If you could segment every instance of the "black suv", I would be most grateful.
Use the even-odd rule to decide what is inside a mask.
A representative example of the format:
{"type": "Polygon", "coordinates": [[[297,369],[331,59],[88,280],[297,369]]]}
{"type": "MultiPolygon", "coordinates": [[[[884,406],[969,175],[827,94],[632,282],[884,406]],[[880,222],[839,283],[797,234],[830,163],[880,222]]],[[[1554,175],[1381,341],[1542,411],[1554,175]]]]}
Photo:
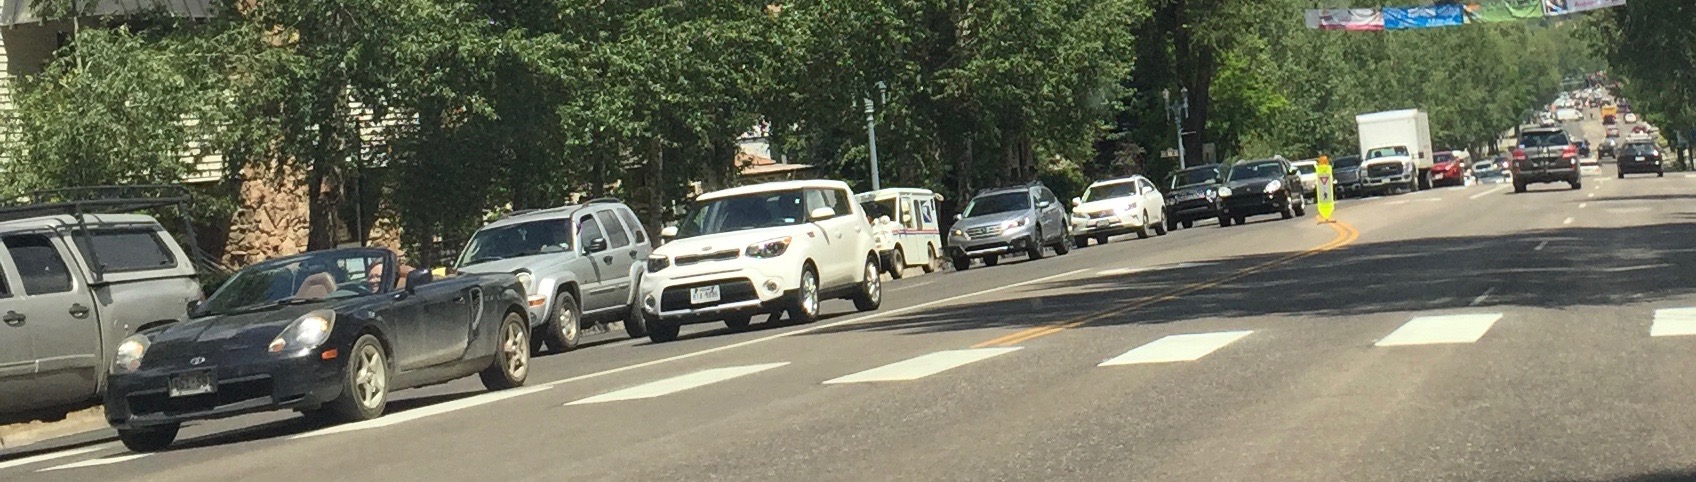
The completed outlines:
{"type": "Polygon", "coordinates": [[[1578,147],[1572,143],[1567,133],[1559,127],[1524,127],[1519,135],[1518,148],[1512,152],[1513,160],[1511,164],[1515,193],[1526,192],[1528,184],[1566,182],[1574,189],[1580,189],[1582,185],[1578,156],[1578,147]]]}
{"type": "Polygon", "coordinates": [[[1662,155],[1653,141],[1645,139],[1633,139],[1627,141],[1619,150],[1616,160],[1617,172],[1618,177],[1623,179],[1626,174],[1642,173],[1647,174],[1656,174],[1660,177],[1664,177],[1664,168],[1662,164],[1662,155]]]}
{"type": "Polygon", "coordinates": [[[1286,219],[1305,215],[1305,201],[1298,172],[1289,161],[1281,157],[1269,159],[1236,162],[1226,171],[1219,188],[1217,205],[1220,227],[1228,227],[1234,224],[1243,224],[1248,216],[1277,213],[1286,219]]]}
{"type": "Polygon", "coordinates": [[[1217,192],[1220,164],[1207,164],[1183,169],[1173,174],[1169,182],[1169,190],[1166,196],[1166,213],[1165,218],[1168,230],[1176,230],[1180,224],[1185,228],[1191,228],[1196,220],[1216,218],[1218,214],[1215,203],[1218,198],[1217,192]]]}

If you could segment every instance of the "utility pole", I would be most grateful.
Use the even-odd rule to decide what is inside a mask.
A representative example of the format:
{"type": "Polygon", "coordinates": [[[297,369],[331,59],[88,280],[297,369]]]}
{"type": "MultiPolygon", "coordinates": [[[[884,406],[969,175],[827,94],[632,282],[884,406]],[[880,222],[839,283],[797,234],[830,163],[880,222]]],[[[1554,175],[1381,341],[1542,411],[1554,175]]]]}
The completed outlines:
{"type": "MultiPolygon", "coordinates": [[[[876,191],[881,189],[876,135],[875,118],[876,105],[870,97],[864,100],[869,142],[870,167],[872,190],[876,191]]],[[[887,104],[887,84],[879,80],[876,84],[883,102],[887,104]]]]}
{"type": "Polygon", "coordinates": [[[1178,156],[1180,161],[1180,169],[1189,167],[1185,148],[1183,123],[1189,115],[1188,89],[1184,86],[1181,90],[1180,100],[1171,101],[1169,89],[1163,89],[1162,93],[1165,106],[1176,127],[1178,156]]]}

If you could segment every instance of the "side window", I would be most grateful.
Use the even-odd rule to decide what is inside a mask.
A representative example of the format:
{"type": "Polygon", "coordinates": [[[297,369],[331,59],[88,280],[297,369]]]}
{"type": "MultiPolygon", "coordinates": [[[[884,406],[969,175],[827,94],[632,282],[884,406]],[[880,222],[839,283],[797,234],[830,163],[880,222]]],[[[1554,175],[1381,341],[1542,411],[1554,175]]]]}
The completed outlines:
{"type": "Polygon", "coordinates": [[[630,237],[621,220],[614,214],[610,211],[602,211],[595,214],[595,217],[599,222],[603,230],[608,235],[608,248],[620,248],[628,246],[631,241],[630,237]]]}
{"type": "Polygon", "coordinates": [[[0,267],[0,298],[5,298],[10,297],[12,293],[8,284],[5,270],[0,267]]]}
{"type": "Polygon", "coordinates": [[[72,280],[68,269],[62,257],[46,235],[36,234],[25,234],[4,237],[4,244],[9,251],[23,284],[24,293],[28,295],[37,295],[66,292],[72,290],[72,280]]]}
{"type": "Polygon", "coordinates": [[[106,229],[91,231],[85,234],[81,233],[73,237],[85,259],[91,262],[98,260],[100,271],[109,272],[143,271],[174,267],[178,262],[156,230],[149,229],[106,229]]]}
{"type": "Polygon", "coordinates": [[[579,218],[578,222],[579,228],[578,235],[579,245],[587,249],[589,241],[598,237],[603,237],[603,233],[599,223],[591,216],[586,215],[579,218]]]}
{"type": "Polygon", "coordinates": [[[805,196],[808,212],[821,207],[829,207],[833,209],[837,217],[848,215],[852,214],[852,209],[841,201],[846,198],[840,195],[839,190],[827,189],[808,189],[805,196]]]}
{"type": "Polygon", "coordinates": [[[639,244],[648,242],[644,229],[632,211],[628,209],[617,209],[615,210],[624,221],[634,238],[634,241],[639,244]]]}

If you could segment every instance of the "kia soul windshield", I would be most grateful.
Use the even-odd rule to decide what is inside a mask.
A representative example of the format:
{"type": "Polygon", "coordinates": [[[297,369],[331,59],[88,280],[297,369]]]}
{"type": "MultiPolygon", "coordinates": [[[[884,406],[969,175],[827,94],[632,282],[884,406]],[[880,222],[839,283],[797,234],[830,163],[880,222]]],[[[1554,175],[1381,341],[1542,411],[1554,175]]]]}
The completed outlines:
{"type": "Polygon", "coordinates": [[[694,203],[678,225],[678,238],[683,238],[753,229],[801,224],[806,221],[806,211],[802,191],[781,191],[720,198],[694,203]]]}

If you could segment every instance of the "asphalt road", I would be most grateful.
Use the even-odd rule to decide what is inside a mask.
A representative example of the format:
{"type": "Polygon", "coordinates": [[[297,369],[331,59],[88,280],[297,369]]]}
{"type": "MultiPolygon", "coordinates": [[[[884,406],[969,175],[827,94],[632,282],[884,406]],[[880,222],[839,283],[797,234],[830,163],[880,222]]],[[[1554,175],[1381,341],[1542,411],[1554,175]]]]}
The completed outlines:
{"type": "Polygon", "coordinates": [[[883,310],[857,315],[846,300],[826,303],[829,318],[811,325],[726,330],[716,324],[693,327],[679,342],[657,345],[609,336],[578,351],[538,358],[528,388],[487,395],[473,379],[396,395],[389,416],[361,425],[322,427],[285,414],[252,416],[188,426],[173,451],[133,455],[112,441],[69,441],[0,454],[0,480],[300,481],[325,480],[1665,480],[1696,477],[1696,309],[1696,279],[1696,177],[1614,179],[1608,164],[1575,192],[1564,185],[1536,185],[1525,195],[1497,183],[1341,203],[1337,225],[1263,217],[1230,229],[1207,224],[1146,240],[1124,237],[1063,256],[887,282],[883,310]]]}

